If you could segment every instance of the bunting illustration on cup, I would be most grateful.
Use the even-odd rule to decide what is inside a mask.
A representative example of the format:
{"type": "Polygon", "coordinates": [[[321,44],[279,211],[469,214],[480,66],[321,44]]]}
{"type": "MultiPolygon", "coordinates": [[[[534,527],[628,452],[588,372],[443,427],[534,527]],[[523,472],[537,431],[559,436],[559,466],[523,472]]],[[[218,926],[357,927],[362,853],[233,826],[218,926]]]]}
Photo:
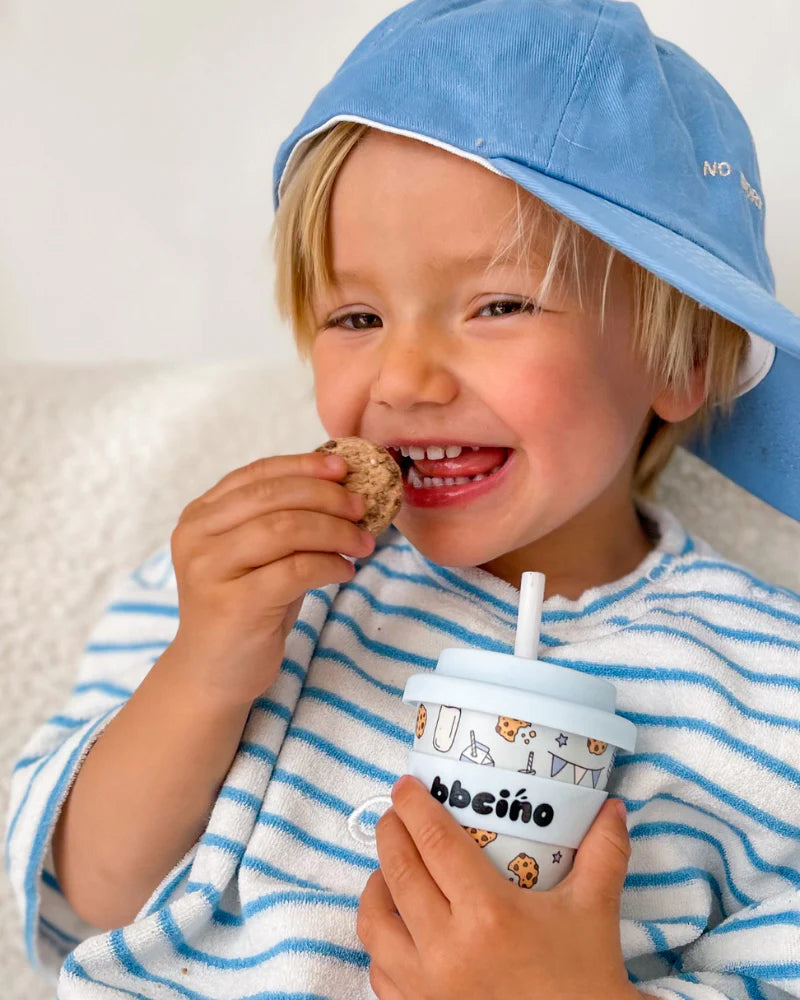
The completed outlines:
{"type": "Polygon", "coordinates": [[[537,660],[545,576],[528,571],[522,575],[514,655],[456,647],[441,651],[435,670],[408,678],[402,700],[418,706],[413,746],[409,753],[408,768],[461,824],[499,870],[523,889],[547,890],[569,874],[579,844],[601,808],[617,750],[633,751],[636,740],[636,726],[616,712],[616,688],[604,679],[537,660]]]}

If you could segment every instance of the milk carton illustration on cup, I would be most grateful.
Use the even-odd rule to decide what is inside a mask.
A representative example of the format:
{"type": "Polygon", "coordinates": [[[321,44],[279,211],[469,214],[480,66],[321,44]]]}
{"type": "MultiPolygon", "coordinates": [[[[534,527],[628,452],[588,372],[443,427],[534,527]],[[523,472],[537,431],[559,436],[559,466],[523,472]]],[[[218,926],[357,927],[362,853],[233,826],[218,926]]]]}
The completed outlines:
{"type": "Polygon", "coordinates": [[[410,676],[402,700],[417,705],[415,736],[408,760],[408,772],[416,776],[458,821],[499,870],[522,888],[545,890],[557,884],[570,871],[576,850],[607,796],[606,788],[616,749],[635,750],[636,726],[616,713],[616,687],[601,678],[537,660],[545,576],[528,571],[522,575],[514,655],[462,648],[443,649],[434,671],[410,676]]]}
{"type": "Polygon", "coordinates": [[[440,706],[433,738],[433,744],[436,750],[445,753],[451,749],[460,720],[460,709],[450,706],[440,706]]]}

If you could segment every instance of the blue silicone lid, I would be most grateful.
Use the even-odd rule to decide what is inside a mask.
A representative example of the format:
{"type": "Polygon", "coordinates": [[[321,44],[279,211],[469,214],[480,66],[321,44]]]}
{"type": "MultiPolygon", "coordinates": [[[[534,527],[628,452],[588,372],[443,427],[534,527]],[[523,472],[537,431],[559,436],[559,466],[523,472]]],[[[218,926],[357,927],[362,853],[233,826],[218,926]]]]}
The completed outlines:
{"type": "Polygon", "coordinates": [[[520,689],[574,702],[613,713],[616,706],[616,688],[609,682],[589,674],[558,665],[505,653],[463,648],[446,648],[441,651],[435,671],[436,676],[449,676],[520,689]]]}

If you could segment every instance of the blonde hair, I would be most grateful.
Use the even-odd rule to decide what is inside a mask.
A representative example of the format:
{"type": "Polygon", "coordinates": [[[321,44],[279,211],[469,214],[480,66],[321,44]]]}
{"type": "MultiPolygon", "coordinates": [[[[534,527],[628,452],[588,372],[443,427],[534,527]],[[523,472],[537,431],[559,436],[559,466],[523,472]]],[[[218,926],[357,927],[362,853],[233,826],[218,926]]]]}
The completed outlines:
{"type": "MultiPolygon", "coordinates": [[[[516,184],[516,231],[509,245],[498,248],[496,256],[521,247],[528,253],[534,236],[549,235],[551,248],[549,264],[538,291],[539,301],[546,301],[553,284],[564,282],[576,291],[582,308],[581,278],[590,247],[595,244],[607,254],[601,306],[601,334],[603,330],[607,280],[616,254],[632,269],[634,331],[633,347],[640,355],[646,370],[664,385],[688,390],[691,371],[698,364],[705,363],[705,397],[697,412],[682,421],[670,422],[653,413],[642,437],[633,475],[632,491],[644,497],[654,496],[656,482],[678,444],[697,432],[707,441],[715,416],[728,417],[734,403],[738,370],[750,346],[746,330],[695,301],[516,184]],[[519,194],[529,195],[522,204],[519,194]]],[[[300,358],[308,360],[315,332],[310,305],[316,291],[333,283],[328,221],[334,179],[348,154],[372,127],[361,123],[343,121],[310,140],[304,156],[286,185],[272,227],[276,271],[275,296],[280,316],[291,323],[300,358]]]]}

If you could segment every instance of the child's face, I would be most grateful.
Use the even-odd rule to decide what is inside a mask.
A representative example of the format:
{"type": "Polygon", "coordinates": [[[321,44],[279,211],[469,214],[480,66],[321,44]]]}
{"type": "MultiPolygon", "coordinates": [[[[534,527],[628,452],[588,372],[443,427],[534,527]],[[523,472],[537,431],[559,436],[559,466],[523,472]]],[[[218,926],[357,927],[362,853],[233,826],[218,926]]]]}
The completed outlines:
{"type": "Polygon", "coordinates": [[[515,218],[514,183],[464,159],[425,143],[390,134],[373,132],[351,152],[341,169],[332,193],[331,232],[334,271],[354,274],[318,296],[313,303],[317,332],[311,356],[319,416],[329,436],[361,435],[383,445],[424,438],[442,444],[464,441],[512,448],[512,462],[499,484],[476,499],[434,508],[404,504],[394,523],[430,559],[444,565],[480,565],[516,584],[522,568],[534,568],[576,580],[580,569],[599,559],[614,579],[613,562],[638,551],[630,572],[642,556],[645,537],[631,504],[630,485],[634,459],[656,391],[631,351],[630,274],[618,256],[608,282],[605,334],[598,333],[603,264],[598,253],[584,282],[584,313],[566,292],[551,295],[539,315],[507,307],[486,309],[492,302],[533,297],[546,265],[542,260],[499,266],[484,274],[487,261],[434,266],[446,257],[491,255],[515,218]],[[367,314],[324,329],[324,324],[349,312],[367,314]]]}

